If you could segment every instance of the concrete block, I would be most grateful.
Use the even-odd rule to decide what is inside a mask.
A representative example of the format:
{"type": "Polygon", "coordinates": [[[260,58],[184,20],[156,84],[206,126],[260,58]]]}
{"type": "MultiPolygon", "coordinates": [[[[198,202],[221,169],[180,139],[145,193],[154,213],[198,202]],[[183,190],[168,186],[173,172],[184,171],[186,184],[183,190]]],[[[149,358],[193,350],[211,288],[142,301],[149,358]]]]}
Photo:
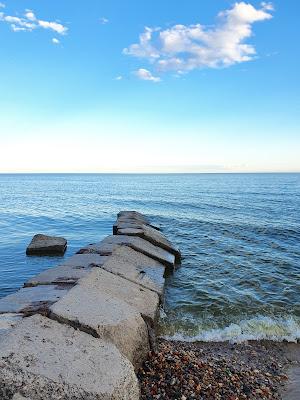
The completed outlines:
{"type": "Polygon", "coordinates": [[[36,276],[28,280],[24,285],[25,287],[29,287],[41,285],[72,284],[76,284],[78,280],[85,276],[85,275],[91,271],[91,267],[72,266],[66,265],[61,265],[44,271],[36,276]]]}
{"type": "Polygon", "coordinates": [[[12,329],[16,324],[22,320],[23,316],[22,314],[16,313],[6,313],[4,314],[0,314],[0,335],[7,333],[7,331],[12,329]]]}
{"type": "Polygon", "coordinates": [[[13,394],[22,393],[22,397],[37,400],[138,400],[140,394],[137,380],[132,366],[128,360],[122,356],[115,346],[82,332],[39,315],[36,315],[25,319],[6,335],[0,336],[0,400],[10,400],[13,394]]]}
{"type": "Polygon", "coordinates": [[[143,214],[136,211],[121,211],[117,214],[117,218],[120,219],[134,219],[143,221],[145,223],[149,223],[149,219],[143,214]]]}
{"type": "Polygon", "coordinates": [[[137,212],[133,211],[122,211],[122,212],[118,214],[118,218],[113,227],[113,234],[117,234],[117,230],[123,228],[133,227],[138,228],[142,225],[147,225],[157,230],[160,230],[160,228],[154,224],[150,223],[149,219],[143,215],[137,212]],[[127,226],[129,225],[134,225],[132,226],[127,226]]]}
{"type": "Polygon", "coordinates": [[[163,297],[165,278],[164,280],[165,266],[157,261],[139,252],[138,252],[127,246],[118,246],[113,252],[112,254],[103,265],[102,268],[109,272],[118,275],[143,287],[151,290],[157,293],[161,298],[163,297]]]}
{"type": "Polygon", "coordinates": [[[142,287],[121,277],[108,272],[102,269],[94,269],[91,273],[80,281],[78,285],[83,286],[87,292],[93,288],[102,293],[106,293],[109,295],[126,303],[138,311],[142,316],[153,324],[155,323],[158,314],[159,302],[159,296],[155,292],[142,287]]]}
{"type": "Polygon", "coordinates": [[[54,268],[51,268],[45,271],[27,281],[24,286],[28,287],[40,285],[59,284],[74,284],[80,279],[90,272],[93,267],[101,267],[107,259],[107,256],[102,256],[98,254],[77,254],[65,260],[62,265],[60,265],[54,268]]]}
{"type": "Polygon", "coordinates": [[[41,234],[36,234],[33,238],[31,242],[27,248],[26,253],[28,255],[63,255],[66,250],[67,246],[67,240],[63,238],[58,237],[54,237],[41,234]]]}
{"type": "Polygon", "coordinates": [[[98,254],[75,254],[75,255],[63,261],[62,265],[67,266],[77,267],[81,267],[85,268],[97,266],[98,267],[102,266],[107,259],[107,256],[102,256],[98,254]]]}
{"type": "Polygon", "coordinates": [[[148,241],[154,245],[159,247],[169,252],[170,253],[175,255],[177,262],[179,262],[181,258],[181,254],[178,248],[177,248],[160,232],[148,225],[143,225],[138,228],[136,227],[126,227],[126,229],[122,223],[117,231],[117,234],[120,235],[137,236],[142,238],[148,241]]]}
{"type": "Polygon", "coordinates": [[[27,315],[35,313],[39,313],[46,314],[50,305],[57,301],[67,293],[71,286],[72,285],[57,286],[59,285],[48,285],[46,286],[41,286],[25,288],[21,289],[15,293],[0,299],[0,314],[9,313],[23,313],[27,315]]]}
{"type": "Polygon", "coordinates": [[[102,255],[111,255],[113,251],[117,246],[121,245],[128,246],[139,252],[160,262],[169,268],[173,270],[175,266],[175,256],[167,251],[161,248],[154,245],[148,241],[142,238],[134,236],[120,235],[112,235],[107,237],[102,241],[93,245],[90,245],[80,250],[79,253],[83,254],[96,253],[102,255]]]}
{"type": "MultiPolygon", "coordinates": [[[[115,345],[125,357],[129,359],[137,369],[145,359],[149,350],[149,340],[147,327],[139,312],[134,308],[114,295],[109,286],[103,292],[97,283],[99,281],[93,282],[93,277],[89,285],[85,285],[79,284],[70,291],[66,296],[51,307],[51,317],[61,322],[70,324],[72,326],[104,340],[109,341],[115,345]]],[[[95,269],[91,274],[98,272],[108,274],[107,272],[95,269]]],[[[109,283],[106,279],[105,284],[109,283]]]]}

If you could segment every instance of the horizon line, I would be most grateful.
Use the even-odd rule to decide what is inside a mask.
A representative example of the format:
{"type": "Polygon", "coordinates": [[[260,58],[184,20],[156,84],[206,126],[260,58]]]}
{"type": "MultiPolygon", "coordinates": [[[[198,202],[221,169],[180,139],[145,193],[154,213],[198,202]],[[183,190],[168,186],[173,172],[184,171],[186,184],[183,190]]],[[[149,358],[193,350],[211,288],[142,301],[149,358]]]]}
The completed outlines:
{"type": "Polygon", "coordinates": [[[199,172],[185,172],[181,171],[175,172],[130,172],[126,171],[122,172],[32,172],[28,171],[24,172],[17,171],[13,172],[1,172],[0,170],[0,175],[124,175],[122,174],[131,175],[175,175],[182,174],[180,175],[211,174],[271,174],[299,174],[300,170],[298,171],[226,171],[222,171],[216,172],[218,171],[211,172],[207,171],[199,172]]]}

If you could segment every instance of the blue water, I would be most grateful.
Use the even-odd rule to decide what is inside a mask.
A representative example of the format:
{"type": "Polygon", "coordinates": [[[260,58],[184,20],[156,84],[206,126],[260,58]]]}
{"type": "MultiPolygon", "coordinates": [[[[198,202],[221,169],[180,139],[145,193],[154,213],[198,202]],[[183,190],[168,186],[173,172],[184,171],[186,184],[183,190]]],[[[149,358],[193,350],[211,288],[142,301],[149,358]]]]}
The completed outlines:
{"type": "Polygon", "coordinates": [[[160,331],[162,335],[185,340],[236,340],[270,338],[276,340],[298,340],[300,336],[300,174],[209,174],[155,175],[0,175],[0,297],[16,291],[27,279],[41,271],[62,262],[62,258],[52,257],[26,257],[25,250],[33,235],[39,233],[63,236],[68,239],[69,246],[65,257],[69,256],[82,246],[99,240],[110,233],[117,213],[123,209],[135,209],[148,215],[157,223],[162,225],[166,234],[183,252],[182,267],[167,279],[165,308],[161,315],[160,331]]]}

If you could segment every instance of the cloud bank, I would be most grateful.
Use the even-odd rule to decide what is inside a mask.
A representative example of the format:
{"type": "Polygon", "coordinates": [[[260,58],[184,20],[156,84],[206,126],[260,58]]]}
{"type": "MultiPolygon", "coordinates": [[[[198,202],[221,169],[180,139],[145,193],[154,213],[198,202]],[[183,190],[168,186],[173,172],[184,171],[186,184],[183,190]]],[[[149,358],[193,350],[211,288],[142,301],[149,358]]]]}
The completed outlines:
{"type": "Polygon", "coordinates": [[[68,28],[60,23],[55,21],[48,21],[42,20],[37,18],[33,11],[27,9],[22,17],[6,15],[4,12],[0,12],[0,21],[8,23],[14,32],[25,31],[32,31],[38,29],[46,29],[61,35],[66,34],[68,30],[68,28]]]}
{"type": "MultiPolygon", "coordinates": [[[[273,4],[266,2],[261,3],[260,8],[256,8],[251,4],[244,2],[236,2],[231,9],[220,12],[217,17],[217,23],[213,26],[207,26],[199,24],[187,25],[178,24],[166,29],[146,27],[144,32],[139,36],[139,43],[133,44],[123,50],[124,54],[142,59],[146,59],[158,73],[171,71],[180,74],[186,73],[193,70],[207,68],[224,68],[240,63],[250,61],[255,57],[256,53],[255,46],[244,42],[253,35],[252,25],[256,22],[272,19],[273,4]]],[[[145,73],[135,74],[143,80],[146,75],[145,73]]],[[[152,76],[151,72],[147,72],[152,76]]]]}

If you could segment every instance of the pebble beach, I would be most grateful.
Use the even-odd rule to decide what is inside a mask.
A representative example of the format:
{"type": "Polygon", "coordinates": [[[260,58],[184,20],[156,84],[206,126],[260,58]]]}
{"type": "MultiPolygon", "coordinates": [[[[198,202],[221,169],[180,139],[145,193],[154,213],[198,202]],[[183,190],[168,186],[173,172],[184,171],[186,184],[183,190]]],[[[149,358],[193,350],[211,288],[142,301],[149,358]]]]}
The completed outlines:
{"type": "Polygon", "coordinates": [[[288,371],[291,366],[300,368],[299,345],[264,341],[258,342],[247,342],[239,344],[197,342],[193,343],[173,342],[159,340],[155,351],[150,352],[148,359],[143,365],[138,374],[141,386],[143,400],[157,399],[172,400],[220,400],[224,399],[228,400],[257,399],[263,400],[272,399],[297,399],[297,397],[285,397],[288,380],[288,371]]]}

